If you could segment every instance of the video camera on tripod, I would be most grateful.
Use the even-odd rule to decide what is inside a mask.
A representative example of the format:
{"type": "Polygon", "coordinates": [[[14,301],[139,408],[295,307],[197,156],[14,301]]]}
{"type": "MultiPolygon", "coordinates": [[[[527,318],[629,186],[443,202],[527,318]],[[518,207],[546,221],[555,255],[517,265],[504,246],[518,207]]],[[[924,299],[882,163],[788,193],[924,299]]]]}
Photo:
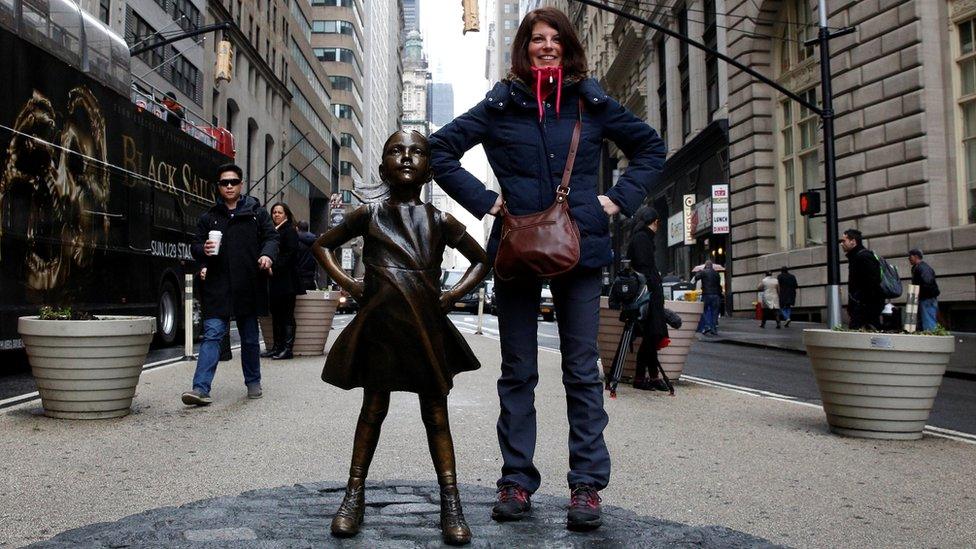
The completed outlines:
{"type": "MultiPolygon", "coordinates": [[[[621,269],[611,285],[608,301],[611,309],[620,311],[620,319],[625,325],[614,356],[610,374],[606,379],[606,387],[610,392],[610,398],[616,398],[616,390],[620,380],[628,351],[633,353],[633,340],[640,323],[647,319],[650,312],[650,303],[651,295],[644,275],[632,269],[629,260],[621,260],[621,269]]],[[[676,329],[681,327],[681,319],[677,314],[665,309],[665,320],[668,325],[676,329]]],[[[659,362],[658,369],[672,396],[674,395],[674,387],[659,362]]]]}

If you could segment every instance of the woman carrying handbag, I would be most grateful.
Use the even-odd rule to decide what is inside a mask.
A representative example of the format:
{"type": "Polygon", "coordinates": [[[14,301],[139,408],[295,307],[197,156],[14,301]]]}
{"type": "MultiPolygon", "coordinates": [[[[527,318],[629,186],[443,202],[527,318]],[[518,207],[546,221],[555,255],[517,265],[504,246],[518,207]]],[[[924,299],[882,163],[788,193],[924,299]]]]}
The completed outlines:
{"type": "Polygon", "coordinates": [[[561,11],[548,7],[530,11],[521,22],[512,45],[512,69],[507,78],[496,84],[484,100],[431,136],[431,155],[436,183],[477,218],[496,216],[487,250],[496,270],[495,294],[499,320],[502,361],[498,390],[501,412],[496,426],[503,462],[493,519],[518,520],[530,511],[530,496],[540,486],[541,476],[533,462],[536,440],[534,390],[538,380],[537,318],[543,279],[549,278],[557,315],[569,425],[570,470],[567,477],[572,499],[566,527],[578,531],[600,526],[600,491],[609,483],[610,459],[602,433],[608,422],[597,364],[597,337],[602,270],[612,259],[608,218],[620,212],[631,215],[657,181],[665,159],[665,145],[653,130],[606,94],[588,74],[585,55],[568,18],[561,11]],[[602,195],[596,187],[603,139],[611,139],[630,160],[626,172],[602,195]],[[501,197],[460,166],[460,157],[480,143],[502,188],[501,197]]]}

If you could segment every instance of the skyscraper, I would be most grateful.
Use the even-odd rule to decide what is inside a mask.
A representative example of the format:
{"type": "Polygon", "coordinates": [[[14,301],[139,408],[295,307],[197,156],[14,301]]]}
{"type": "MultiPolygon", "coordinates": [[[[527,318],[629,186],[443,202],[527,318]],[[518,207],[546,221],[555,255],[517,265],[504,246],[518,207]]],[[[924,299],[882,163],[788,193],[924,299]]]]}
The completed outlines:
{"type": "Polygon", "coordinates": [[[407,33],[412,30],[419,30],[420,9],[419,4],[419,0],[403,0],[404,32],[407,33]]]}
{"type": "Polygon", "coordinates": [[[437,126],[442,126],[450,122],[454,116],[454,97],[452,84],[448,83],[432,83],[429,91],[430,97],[431,111],[429,114],[430,121],[437,126]]]}

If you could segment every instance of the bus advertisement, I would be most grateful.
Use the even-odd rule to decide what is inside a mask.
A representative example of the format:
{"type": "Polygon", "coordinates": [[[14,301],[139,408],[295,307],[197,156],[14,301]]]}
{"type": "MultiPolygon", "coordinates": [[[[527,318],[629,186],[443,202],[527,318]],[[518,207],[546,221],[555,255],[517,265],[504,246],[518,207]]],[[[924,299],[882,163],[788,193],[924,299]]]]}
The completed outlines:
{"type": "MultiPolygon", "coordinates": [[[[0,350],[23,347],[16,330],[18,316],[36,314],[41,305],[68,306],[96,314],[133,314],[157,316],[157,340],[171,344],[181,332],[183,274],[193,272],[195,264],[188,250],[197,217],[216,199],[212,181],[217,166],[231,160],[200,139],[164,120],[128,89],[128,77],[108,85],[95,71],[78,69],[100,61],[83,54],[80,65],[72,65],[48,42],[25,38],[16,25],[0,26],[0,79],[4,84],[0,89],[0,350]]],[[[82,36],[91,42],[93,32],[87,25],[82,36]]],[[[105,39],[121,41],[114,34],[105,39]]]]}

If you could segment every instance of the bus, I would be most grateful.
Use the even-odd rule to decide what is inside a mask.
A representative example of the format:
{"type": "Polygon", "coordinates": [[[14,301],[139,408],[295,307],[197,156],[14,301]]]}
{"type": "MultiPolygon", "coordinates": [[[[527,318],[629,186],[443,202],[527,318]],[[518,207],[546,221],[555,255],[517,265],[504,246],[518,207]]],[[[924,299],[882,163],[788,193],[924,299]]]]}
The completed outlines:
{"type": "Polygon", "coordinates": [[[232,159],[231,137],[225,130],[205,124],[188,113],[178,118],[161,104],[162,93],[131,77],[129,48],[123,39],[70,0],[0,0],[0,200],[0,350],[22,348],[16,325],[19,316],[36,314],[42,305],[67,306],[93,313],[156,316],[158,343],[172,344],[181,334],[184,273],[192,273],[196,266],[189,249],[198,216],[213,204],[216,197],[212,182],[217,166],[232,159]]]}

